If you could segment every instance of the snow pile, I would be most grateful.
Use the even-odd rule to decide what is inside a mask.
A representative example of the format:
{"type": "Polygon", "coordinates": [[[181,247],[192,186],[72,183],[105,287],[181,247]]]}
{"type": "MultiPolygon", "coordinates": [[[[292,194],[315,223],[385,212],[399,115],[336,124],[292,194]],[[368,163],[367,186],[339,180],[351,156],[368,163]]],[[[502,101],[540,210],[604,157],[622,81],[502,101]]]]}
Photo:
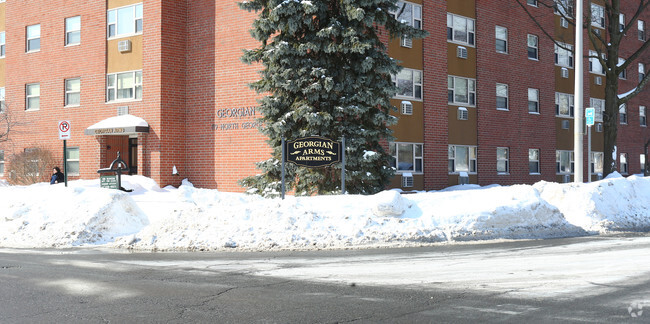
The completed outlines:
{"type": "Polygon", "coordinates": [[[425,243],[496,239],[531,239],[583,235],[613,231],[650,231],[650,179],[636,176],[625,178],[619,176],[588,184],[563,184],[540,182],[534,185],[494,186],[481,187],[476,185],[456,186],[439,191],[403,194],[393,190],[370,196],[345,195],[308,197],[288,196],[285,200],[196,188],[186,179],[179,188],[169,187],[161,189],[153,180],[140,176],[123,176],[122,186],[134,191],[130,193],[100,188],[97,180],[70,181],[68,189],[62,185],[0,186],[0,247],[39,247],[104,246],[152,250],[219,250],[236,248],[243,250],[286,249],[308,249],[413,245],[425,243]]]}

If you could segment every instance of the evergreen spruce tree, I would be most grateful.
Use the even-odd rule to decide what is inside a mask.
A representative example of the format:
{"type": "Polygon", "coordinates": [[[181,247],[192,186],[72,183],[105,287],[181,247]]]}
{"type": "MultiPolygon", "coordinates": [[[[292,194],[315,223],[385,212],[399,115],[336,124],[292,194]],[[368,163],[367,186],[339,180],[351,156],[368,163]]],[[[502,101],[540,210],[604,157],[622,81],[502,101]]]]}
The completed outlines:
{"type": "MultiPolygon", "coordinates": [[[[263,173],[239,181],[252,192],[271,197],[279,194],[281,174],[281,138],[289,140],[314,135],[339,140],[346,137],[346,191],[357,194],[369,194],[384,190],[395,170],[390,167],[390,157],[380,144],[392,139],[389,127],[398,121],[389,113],[395,109],[389,100],[397,90],[390,78],[401,70],[397,62],[387,55],[385,46],[380,39],[380,33],[387,31],[391,38],[407,36],[418,38],[424,37],[427,32],[411,27],[410,22],[398,22],[391,13],[403,11],[394,0],[250,0],[239,4],[242,9],[259,13],[250,34],[262,44],[259,48],[245,51],[242,60],[249,64],[257,62],[262,63],[261,79],[251,84],[252,89],[267,96],[259,100],[262,125],[261,132],[267,136],[273,157],[256,165],[263,173]]],[[[287,191],[293,189],[298,195],[323,194],[340,191],[340,165],[324,168],[306,168],[287,163],[286,174],[287,191]]]]}

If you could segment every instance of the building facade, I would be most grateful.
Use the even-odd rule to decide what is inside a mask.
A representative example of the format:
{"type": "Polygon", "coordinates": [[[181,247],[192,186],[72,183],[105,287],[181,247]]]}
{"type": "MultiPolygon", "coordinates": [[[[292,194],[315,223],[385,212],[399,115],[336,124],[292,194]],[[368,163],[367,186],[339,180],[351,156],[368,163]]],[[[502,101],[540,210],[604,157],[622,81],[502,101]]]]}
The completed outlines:
{"type": "MultiPolygon", "coordinates": [[[[161,185],[177,185],[186,177],[197,186],[228,191],[243,191],[236,181],[259,172],[254,163],[268,159],[270,151],[258,129],[257,94],[246,86],[258,78],[261,67],[241,63],[242,50],[260,46],[248,34],[256,15],[239,9],[235,1],[179,0],[130,0],[66,1],[0,0],[0,95],[6,112],[19,122],[7,142],[0,143],[0,178],[9,178],[11,156],[32,148],[45,148],[62,156],[58,125],[63,120],[71,122],[71,138],[67,140],[69,179],[94,179],[120,153],[133,173],[151,177],[161,185]]],[[[559,49],[514,1],[504,6],[503,1],[445,0],[401,0],[399,18],[431,33],[424,39],[385,39],[390,53],[405,69],[393,78],[399,90],[393,101],[400,122],[394,128],[395,141],[388,144],[397,172],[390,186],[406,190],[438,189],[460,183],[497,184],[533,183],[539,181],[571,181],[573,174],[573,53],[559,49]]],[[[620,110],[617,162],[622,174],[641,173],[644,144],[650,136],[646,120],[650,91],[644,91],[620,110]]],[[[585,68],[584,103],[597,108],[590,162],[583,161],[585,174],[596,180],[603,167],[602,111],[604,95],[604,74],[595,67],[585,68]]],[[[573,45],[573,28],[556,13],[530,0],[527,5],[555,40],[573,45]]],[[[650,53],[640,59],[621,81],[622,92],[634,88],[649,61],[650,53]]],[[[626,56],[645,39],[645,21],[650,21],[650,11],[641,16],[622,53],[626,56]]]]}

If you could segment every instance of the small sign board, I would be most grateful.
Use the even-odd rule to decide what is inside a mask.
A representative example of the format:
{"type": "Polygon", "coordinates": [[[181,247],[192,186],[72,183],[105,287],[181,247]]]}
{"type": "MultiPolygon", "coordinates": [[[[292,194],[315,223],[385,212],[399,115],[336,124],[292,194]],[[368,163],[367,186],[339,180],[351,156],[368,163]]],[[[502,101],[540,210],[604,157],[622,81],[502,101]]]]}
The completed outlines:
{"type": "Polygon", "coordinates": [[[327,138],[315,136],[309,136],[291,141],[287,141],[286,148],[286,160],[300,166],[309,167],[326,167],[341,161],[341,156],[340,143],[327,138]]]}
{"type": "Polygon", "coordinates": [[[585,109],[585,121],[587,126],[593,126],[595,123],[595,108],[591,107],[585,109]]]}
{"type": "Polygon", "coordinates": [[[115,189],[119,189],[117,175],[101,175],[100,178],[100,187],[102,188],[115,189]]]}
{"type": "Polygon", "coordinates": [[[58,125],[59,135],[59,139],[63,140],[67,140],[71,138],[71,126],[69,121],[65,120],[63,121],[59,121],[58,125]]]}

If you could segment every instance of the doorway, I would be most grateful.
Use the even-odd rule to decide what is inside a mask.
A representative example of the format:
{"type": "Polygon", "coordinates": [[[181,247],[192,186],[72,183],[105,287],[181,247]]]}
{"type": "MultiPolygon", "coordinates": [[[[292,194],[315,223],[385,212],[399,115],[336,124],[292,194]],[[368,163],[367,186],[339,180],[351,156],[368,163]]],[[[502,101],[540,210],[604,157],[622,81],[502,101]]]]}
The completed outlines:
{"type": "Polygon", "coordinates": [[[129,173],[130,175],[134,175],[138,174],[137,170],[138,160],[137,154],[138,150],[138,139],[136,138],[129,138],[129,152],[128,165],[130,170],[129,173]]]}

